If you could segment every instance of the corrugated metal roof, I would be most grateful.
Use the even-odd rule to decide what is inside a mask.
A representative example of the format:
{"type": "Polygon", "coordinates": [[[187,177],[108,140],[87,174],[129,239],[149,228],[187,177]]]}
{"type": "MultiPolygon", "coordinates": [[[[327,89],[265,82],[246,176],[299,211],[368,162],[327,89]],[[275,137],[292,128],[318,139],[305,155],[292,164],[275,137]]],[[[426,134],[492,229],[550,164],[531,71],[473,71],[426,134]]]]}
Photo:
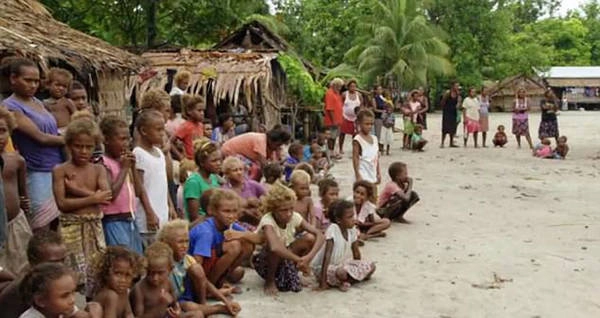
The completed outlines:
{"type": "Polygon", "coordinates": [[[551,67],[548,71],[544,72],[540,72],[540,76],[548,79],[559,78],[600,78],[600,66],[571,66],[567,67],[551,67]]]}

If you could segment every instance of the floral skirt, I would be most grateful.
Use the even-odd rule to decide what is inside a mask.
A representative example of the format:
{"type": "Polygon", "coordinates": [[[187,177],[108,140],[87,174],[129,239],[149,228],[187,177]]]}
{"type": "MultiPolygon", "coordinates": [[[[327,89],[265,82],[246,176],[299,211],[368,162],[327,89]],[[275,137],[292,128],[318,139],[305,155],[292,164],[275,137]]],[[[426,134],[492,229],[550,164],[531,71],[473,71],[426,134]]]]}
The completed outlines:
{"type": "Polygon", "coordinates": [[[343,262],[343,263],[336,265],[329,265],[327,269],[327,281],[328,285],[333,286],[340,286],[342,283],[337,276],[336,273],[340,268],[344,270],[352,279],[359,282],[364,280],[372,271],[375,266],[373,262],[362,260],[354,260],[350,259],[343,262]]]}
{"type": "MultiPolygon", "coordinates": [[[[288,291],[298,292],[302,290],[302,285],[300,279],[299,272],[295,264],[290,260],[282,259],[276,270],[275,279],[276,286],[278,290],[283,292],[288,291]]],[[[264,247],[259,253],[253,257],[252,261],[255,269],[259,276],[265,279],[267,275],[268,267],[267,251],[264,247]]]]}
{"type": "Polygon", "coordinates": [[[529,129],[528,120],[527,118],[523,119],[521,119],[513,118],[512,123],[512,133],[517,136],[525,136],[529,134],[529,129]]]}
{"type": "Polygon", "coordinates": [[[465,118],[465,124],[464,122],[466,133],[475,133],[479,132],[480,128],[480,125],[478,120],[474,120],[469,118],[465,118]]]}
{"type": "Polygon", "coordinates": [[[539,139],[548,138],[558,138],[559,134],[558,124],[557,120],[551,120],[549,121],[541,121],[540,124],[538,132],[539,136],[539,139]]]}

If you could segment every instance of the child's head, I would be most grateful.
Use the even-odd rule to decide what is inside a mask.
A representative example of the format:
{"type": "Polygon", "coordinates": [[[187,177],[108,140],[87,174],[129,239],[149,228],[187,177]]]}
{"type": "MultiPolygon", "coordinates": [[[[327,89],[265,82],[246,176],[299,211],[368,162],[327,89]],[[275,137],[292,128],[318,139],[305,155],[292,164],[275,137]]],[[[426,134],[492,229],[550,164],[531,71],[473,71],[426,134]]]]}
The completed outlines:
{"type": "Polygon", "coordinates": [[[296,170],[301,170],[307,173],[310,177],[311,183],[314,178],[315,173],[313,168],[312,165],[306,162],[302,162],[295,166],[294,172],[296,170]]]}
{"type": "Polygon", "coordinates": [[[358,123],[360,133],[365,135],[369,135],[373,127],[375,118],[373,113],[369,110],[362,110],[358,113],[356,122],[358,123]]]}
{"type": "Polygon", "coordinates": [[[295,192],[297,199],[300,200],[311,195],[310,190],[311,176],[306,172],[302,170],[294,170],[290,177],[290,185],[291,189],[295,192]]]}
{"type": "Polygon", "coordinates": [[[96,145],[101,139],[101,135],[100,131],[95,123],[86,119],[78,119],[68,124],[65,134],[65,143],[71,156],[71,161],[76,164],[79,165],[89,162],[92,157],[96,145]]]}
{"type": "Polygon", "coordinates": [[[296,143],[292,143],[288,148],[288,152],[289,156],[298,160],[301,160],[303,156],[303,148],[304,148],[302,144],[295,142],[296,143]]]}
{"type": "Polygon", "coordinates": [[[128,125],[124,120],[114,115],[110,115],[103,118],[100,123],[100,129],[104,137],[105,152],[114,158],[119,158],[123,152],[129,148],[130,140],[128,125]]]}
{"type": "Polygon", "coordinates": [[[140,105],[140,109],[143,111],[150,109],[156,110],[160,113],[166,123],[170,115],[170,108],[171,98],[168,93],[161,89],[151,89],[144,93],[142,97],[140,105]]]}
{"type": "Polygon", "coordinates": [[[46,86],[51,97],[58,99],[65,97],[71,84],[73,77],[71,73],[65,69],[53,67],[48,71],[46,82],[46,86]]]}
{"type": "Polygon", "coordinates": [[[565,136],[560,136],[557,141],[557,142],[559,145],[563,145],[567,144],[567,137],[565,136]]]}
{"type": "Polygon", "coordinates": [[[184,159],[180,162],[179,169],[179,178],[180,184],[184,184],[191,173],[197,170],[197,166],[193,160],[185,159],[184,159]]]}
{"type": "Polygon", "coordinates": [[[497,127],[497,131],[503,133],[505,131],[505,127],[504,125],[500,125],[497,127]]]}
{"type": "Polygon", "coordinates": [[[31,266],[35,266],[42,263],[64,263],[67,256],[67,249],[60,235],[54,231],[46,230],[48,231],[43,231],[33,236],[28,243],[27,248],[27,255],[28,261],[31,266]]]}
{"type": "Polygon", "coordinates": [[[234,127],[234,123],[232,115],[229,113],[221,113],[218,117],[219,126],[221,127],[223,132],[227,132],[228,131],[234,127]]]}
{"type": "Polygon", "coordinates": [[[203,136],[206,138],[212,138],[213,129],[213,125],[211,121],[208,119],[204,119],[203,122],[203,127],[204,131],[203,132],[203,136]]]}
{"type": "Polygon", "coordinates": [[[285,129],[280,125],[278,125],[266,133],[267,135],[267,148],[273,151],[279,149],[282,145],[287,144],[291,140],[291,136],[290,132],[285,129]]]}
{"type": "Polygon", "coordinates": [[[227,157],[223,162],[222,166],[225,177],[227,178],[229,182],[240,183],[244,182],[244,178],[245,168],[243,162],[239,158],[235,157],[227,157]]]}
{"type": "Polygon", "coordinates": [[[68,96],[78,110],[83,110],[89,108],[87,91],[84,85],[78,81],[73,81],[70,87],[69,91],[68,96]]]}
{"type": "Polygon", "coordinates": [[[270,188],[266,195],[262,197],[262,204],[261,206],[263,214],[271,213],[276,222],[281,225],[289,223],[292,217],[295,203],[296,201],[296,196],[293,190],[281,184],[277,183],[270,188]]]}
{"type": "Polygon", "coordinates": [[[228,228],[239,218],[239,214],[241,210],[241,205],[240,198],[234,191],[226,189],[215,189],[210,199],[208,209],[210,215],[214,217],[216,227],[221,229],[228,228]]]}
{"type": "Polygon", "coordinates": [[[74,112],[71,116],[71,121],[74,121],[79,119],[83,119],[94,122],[95,120],[94,116],[90,111],[86,109],[87,110],[78,110],[74,112]]]}
{"type": "Polygon", "coordinates": [[[9,137],[14,129],[17,125],[16,120],[13,114],[4,107],[0,107],[0,152],[3,152],[5,148],[8,141],[9,137]]]}
{"type": "Polygon", "coordinates": [[[19,286],[19,292],[24,302],[29,304],[39,311],[46,317],[70,317],[73,311],[75,304],[75,294],[77,287],[75,275],[73,271],[63,264],[53,263],[44,263],[36,266],[24,277],[19,286]]]}
{"type": "Polygon", "coordinates": [[[265,165],[262,170],[266,183],[271,184],[281,179],[283,173],[283,169],[281,165],[277,163],[270,163],[266,165],[265,165]]]}
{"type": "Polygon", "coordinates": [[[332,223],[336,223],[342,229],[349,229],[354,227],[356,222],[354,216],[354,206],[352,202],[345,200],[335,200],[329,205],[328,210],[328,217],[332,223]]]}
{"type": "Polygon", "coordinates": [[[423,130],[423,126],[420,124],[416,124],[414,128],[414,133],[418,135],[421,135],[423,130]]]}
{"type": "Polygon", "coordinates": [[[221,172],[222,157],[221,153],[216,144],[212,142],[207,138],[203,138],[195,141],[194,144],[194,160],[199,170],[205,172],[209,174],[217,174],[221,172]]]}
{"type": "Polygon", "coordinates": [[[95,279],[100,288],[108,288],[120,295],[126,295],[131,286],[133,281],[141,272],[142,263],[137,255],[133,252],[124,247],[118,246],[109,246],[102,252],[96,254],[92,267],[95,275],[95,279]]]}
{"type": "Polygon", "coordinates": [[[201,96],[195,95],[185,95],[182,97],[183,107],[183,116],[188,120],[194,122],[199,123],[203,122],[204,118],[204,100],[201,96]]]}
{"type": "Polygon", "coordinates": [[[165,131],[165,122],[163,116],[159,111],[152,109],[148,109],[141,112],[141,113],[136,120],[136,129],[138,130],[141,140],[142,140],[153,145],[162,145],[165,131]]]}
{"type": "Polygon", "coordinates": [[[361,180],[354,183],[353,188],[353,194],[354,204],[361,205],[368,201],[373,203],[376,202],[374,185],[366,180],[361,180]]]}
{"type": "Polygon", "coordinates": [[[547,138],[543,138],[541,142],[542,144],[546,146],[550,146],[551,144],[551,143],[550,139],[547,138]]]}
{"type": "Polygon", "coordinates": [[[326,128],[319,132],[317,139],[317,143],[321,146],[325,145],[326,141],[331,138],[331,130],[328,128],[326,128]]]}
{"type": "Polygon", "coordinates": [[[152,244],[146,249],[145,254],[147,264],[145,280],[153,287],[162,287],[168,282],[170,273],[173,266],[173,253],[170,247],[165,243],[158,241],[152,244]]]}
{"type": "Polygon", "coordinates": [[[185,91],[189,87],[191,79],[191,75],[193,75],[188,71],[183,70],[185,71],[181,71],[177,72],[174,78],[174,82],[177,87],[185,91]]]}
{"type": "Polygon", "coordinates": [[[318,160],[322,158],[323,156],[323,152],[321,148],[317,143],[313,143],[310,147],[311,155],[313,159],[318,160]]]}
{"type": "Polygon", "coordinates": [[[468,91],[469,98],[470,97],[475,97],[476,95],[476,89],[474,87],[470,87],[468,91]]]}
{"type": "MultiPolygon", "coordinates": [[[[331,179],[323,179],[318,183],[319,191],[319,195],[323,203],[327,205],[334,201],[338,199],[339,195],[339,185],[335,180],[331,179]]],[[[324,208],[328,208],[325,205],[324,208]]]]}
{"type": "Polygon", "coordinates": [[[394,162],[389,166],[388,171],[390,178],[393,182],[406,182],[408,178],[408,173],[406,164],[402,162],[394,162]]]}
{"type": "Polygon", "coordinates": [[[173,253],[173,257],[176,262],[180,261],[184,258],[187,253],[189,246],[189,223],[184,220],[179,219],[168,222],[164,225],[160,230],[157,237],[159,241],[166,243],[172,249],[173,253]]]}

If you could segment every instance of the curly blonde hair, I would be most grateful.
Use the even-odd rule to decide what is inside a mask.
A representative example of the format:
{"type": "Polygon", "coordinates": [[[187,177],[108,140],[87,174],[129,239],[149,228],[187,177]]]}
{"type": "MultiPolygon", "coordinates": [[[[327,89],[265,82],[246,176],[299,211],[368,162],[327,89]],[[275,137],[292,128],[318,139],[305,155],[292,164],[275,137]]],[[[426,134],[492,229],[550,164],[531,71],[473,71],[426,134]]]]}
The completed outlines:
{"type": "Polygon", "coordinates": [[[176,73],[174,77],[174,81],[177,86],[183,81],[186,80],[189,82],[191,79],[192,73],[186,70],[184,70],[176,73]]]}
{"type": "Polygon", "coordinates": [[[290,185],[292,185],[296,183],[303,183],[310,184],[311,182],[311,177],[306,171],[297,169],[295,171],[294,169],[290,177],[290,185]]]}
{"type": "Polygon", "coordinates": [[[113,265],[116,260],[124,260],[130,263],[132,271],[132,280],[142,274],[144,269],[144,261],[141,257],[126,248],[119,246],[108,246],[105,250],[98,253],[92,258],[91,267],[96,282],[100,288],[105,287],[108,281],[113,265]]]}
{"type": "Polygon", "coordinates": [[[185,220],[181,219],[170,221],[163,225],[157,235],[157,239],[160,241],[168,244],[172,237],[173,232],[179,229],[184,229],[187,233],[189,230],[189,222],[185,220]]]}
{"type": "Polygon", "coordinates": [[[171,102],[171,98],[169,94],[165,91],[161,89],[151,89],[144,93],[142,97],[140,105],[140,109],[154,109],[160,111],[166,107],[170,107],[171,102]]]}
{"type": "Polygon", "coordinates": [[[173,256],[173,252],[169,245],[161,241],[157,241],[152,244],[148,246],[145,252],[147,266],[152,260],[165,259],[168,261],[169,266],[173,266],[174,262],[173,256]]]}
{"type": "Polygon", "coordinates": [[[242,165],[243,167],[243,162],[237,157],[229,156],[231,157],[228,157],[223,161],[222,166],[223,172],[226,174],[234,167],[238,165],[242,165]]]}
{"type": "Polygon", "coordinates": [[[271,187],[267,194],[262,197],[260,210],[263,215],[274,211],[281,206],[282,202],[296,201],[297,199],[294,191],[280,183],[276,182],[271,187]]]}
{"type": "Polygon", "coordinates": [[[180,162],[179,167],[179,180],[182,185],[185,183],[190,173],[196,171],[198,168],[196,164],[193,160],[185,159],[184,159],[180,162]]]}
{"type": "Polygon", "coordinates": [[[86,118],[79,118],[79,119],[72,121],[69,124],[65,133],[65,144],[68,145],[72,143],[76,137],[83,134],[91,136],[95,141],[97,143],[101,141],[102,135],[96,123],[86,118]]]}
{"type": "Polygon", "coordinates": [[[239,209],[241,206],[241,199],[238,194],[231,190],[227,189],[215,189],[212,193],[209,201],[208,210],[212,212],[217,211],[220,207],[221,201],[235,201],[239,209]]]}
{"type": "Polygon", "coordinates": [[[53,67],[49,69],[45,83],[45,85],[49,85],[58,78],[62,78],[66,80],[67,87],[68,86],[70,86],[73,79],[73,77],[72,73],[65,69],[56,67],[53,67]]]}
{"type": "Polygon", "coordinates": [[[91,121],[94,121],[94,116],[90,111],[86,110],[77,110],[79,111],[75,111],[71,116],[71,121],[80,120],[78,119],[83,119],[91,121]]]}

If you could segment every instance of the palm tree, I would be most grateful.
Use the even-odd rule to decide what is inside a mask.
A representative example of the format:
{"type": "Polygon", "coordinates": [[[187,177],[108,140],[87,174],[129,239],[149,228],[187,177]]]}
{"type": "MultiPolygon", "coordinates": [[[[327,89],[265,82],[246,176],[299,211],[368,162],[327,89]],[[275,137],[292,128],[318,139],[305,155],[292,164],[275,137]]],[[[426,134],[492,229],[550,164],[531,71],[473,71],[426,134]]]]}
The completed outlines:
{"type": "MultiPolygon", "coordinates": [[[[368,83],[384,82],[393,81],[401,84],[405,87],[427,84],[428,77],[436,75],[450,75],[453,71],[453,66],[447,58],[450,50],[448,45],[443,40],[443,32],[428,22],[420,5],[423,1],[415,0],[374,0],[374,13],[361,28],[364,34],[357,40],[359,44],[350,49],[345,55],[345,59],[355,66],[362,75],[363,82],[368,83]]],[[[336,69],[341,70],[347,69],[346,65],[341,65],[336,69]]]]}

